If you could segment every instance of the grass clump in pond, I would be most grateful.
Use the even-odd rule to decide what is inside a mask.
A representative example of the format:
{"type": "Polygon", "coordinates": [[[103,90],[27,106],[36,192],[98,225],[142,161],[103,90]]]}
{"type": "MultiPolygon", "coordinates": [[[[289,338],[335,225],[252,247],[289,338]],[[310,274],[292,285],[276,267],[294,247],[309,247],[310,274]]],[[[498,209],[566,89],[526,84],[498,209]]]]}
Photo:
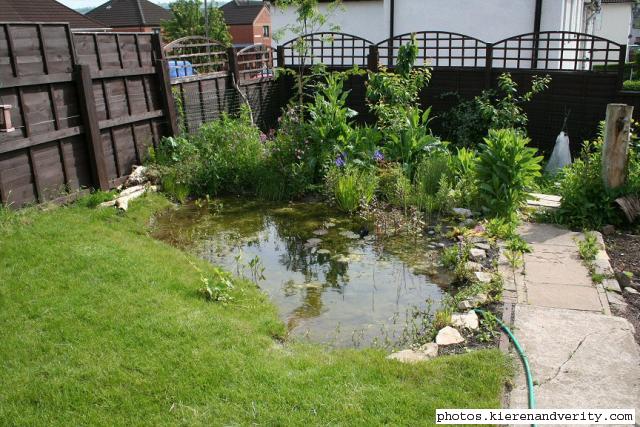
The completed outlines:
{"type": "Polygon", "coordinates": [[[277,344],[285,329],[269,299],[250,282],[235,279],[227,304],[207,301],[198,295],[202,275],[214,275],[211,265],[147,236],[147,221],[156,210],[169,205],[164,198],[152,194],[132,203],[126,215],[112,210],[94,210],[79,205],[42,212],[27,212],[27,219],[6,224],[10,231],[0,234],[0,341],[0,384],[0,419],[10,425],[75,424],[101,425],[252,424],[282,425],[323,424],[403,425],[433,423],[436,407],[499,407],[502,385],[510,369],[505,356],[496,350],[440,358],[413,366],[386,360],[384,351],[328,350],[319,346],[299,343],[277,344]]]}

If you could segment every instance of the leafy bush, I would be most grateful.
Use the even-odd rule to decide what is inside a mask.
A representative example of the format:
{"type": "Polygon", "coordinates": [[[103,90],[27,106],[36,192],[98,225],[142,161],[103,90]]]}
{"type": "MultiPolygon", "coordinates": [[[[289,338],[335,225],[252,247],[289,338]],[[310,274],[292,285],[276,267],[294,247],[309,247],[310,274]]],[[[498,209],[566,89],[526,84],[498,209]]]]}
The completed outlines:
{"type": "Polygon", "coordinates": [[[537,76],[532,79],[531,90],[519,94],[519,89],[509,73],[503,73],[498,77],[498,90],[486,90],[472,100],[463,101],[443,115],[441,119],[443,125],[445,137],[459,147],[475,147],[487,133],[489,129],[498,129],[513,128],[525,133],[528,120],[527,116],[522,106],[531,101],[534,96],[547,89],[551,81],[549,76],[541,77],[537,76]]]}
{"type": "Polygon", "coordinates": [[[411,202],[412,192],[412,185],[410,180],[405,176],[401,167],[396,164],[386,168],[381,169],[379,173],[379,190],[382,198],[392,205],[406,209],[411,202]]]}
{"type": "Polygon", "coordinates": [[[354,213],[359,207],[369,205],[374,199],[378,184],[378,177],[371,171],[363,170],[350,166],[342,168],[333,168],[328,176],[327,183],[338,207],[345,212],[354,213]]]}
{"type": "Polygon", "coordinates": [[[226,115],[201,127],[197,134],[187,137],[165,138],[152,154],[152,161],[160,171],[163,186],[171,192],[175,192],[179,199],[186,197],[185,193],[197,196],[230,193],[238,194],[255,192],[257,172],[264,161],[265,153],[258,129],[250,123],[247,112],[243,112],[239,118],[232,118],[226,115]]]}
{"type": "Polygon", "coordinates": [[[556,215],[556,219],[561,223],[576,229],[596,229],[607,224],[620,225],[624,220],[622,214],[614,204],[614,200],[621,195],[632,194],[640,194],[640,157],[638,148],[635,143],[630,146],[627,183],[619,189],[609,190],[605,187],[602,175],[602,157],[603,141],[600,137],[595,140],[584,144],[580,155],[571,166],[564,168],[559,177],[559,192],[562,197],[561,205],[556,215]]]}
{"type": "Polygon", "coordinates": [[[528,188],[532,185],[536,177],[540,175],[542,157],[536,156],[536,149],[528,147],[529,139],[524,137],[514,129],[503,129],[501,130],[491,130],[481,146],[480,154],[476,170],[478,181],[479,196],[484,209],[492,216],[515,219],[517,211],[526,201],[528,188]]]}
{"type": "Polygon", "coordinates": [[[640,80],[627,80],[623,82],[623,90],[632,91],[640,91],[640,80]]]}

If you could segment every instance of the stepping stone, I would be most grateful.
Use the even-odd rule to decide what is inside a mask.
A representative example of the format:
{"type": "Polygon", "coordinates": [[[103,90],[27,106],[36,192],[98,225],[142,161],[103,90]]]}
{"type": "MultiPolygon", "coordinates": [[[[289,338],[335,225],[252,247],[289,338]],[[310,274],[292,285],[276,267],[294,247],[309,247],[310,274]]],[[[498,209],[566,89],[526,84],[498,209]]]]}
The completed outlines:
{"type": "Polygon", "coordinates": [[[436,337],[436,343],[440,346],[444,346],[458,344],[464,342],[465,340],[456,328],[448,326],[439,331],[436,337]]]}
{"type": "Polygon", "coordinates": [[[324,229],[318,229],[313,231],[313,234],[317,236],[323,236],[327,234],[328,234],[328,230],[324,229]]]}
{"type": "Polygon", "coordinates": [[[351,231],[343,231],[339,233],[342,236],[349,239],[359,239],[360,237],[359,235],[351,231]]]}

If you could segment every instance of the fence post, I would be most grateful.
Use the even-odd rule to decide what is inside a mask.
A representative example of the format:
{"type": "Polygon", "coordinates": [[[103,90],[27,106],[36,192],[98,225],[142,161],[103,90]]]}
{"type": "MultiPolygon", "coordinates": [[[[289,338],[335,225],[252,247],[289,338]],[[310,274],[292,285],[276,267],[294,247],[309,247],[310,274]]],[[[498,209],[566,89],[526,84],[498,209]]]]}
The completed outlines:
{"type": "Polygon", "coordinates": [[[161,35],[155,32],[152,36],[152,43],[155,54],[155,67],[162,100],[162,105],[165,117],[168,123],[168,130],[169,136],[175,136],[180,134],[180,130],[178,124],[175,102],[171,88],[170,78],[170,74],[167,61],[164,58],[161,35]]]}
{"type": "Polygon", "coordinates": [[[283,68],[285,67],[284,46],[280,45],[278,45],[276,49],[277,55],[276,63],[278,68],[283,68]]]}
{"type": "Polygon", "coordinates": [[[109,183],[106,165],[104,149],[102,143],[96,109],[90,66],[86,64],[80,64],[75,66],[76,81],[78,93],[78,99],[85,136],[87,142],[93,181],[94,186],[101,190],[108,190],[110,186],[109,183]]]}
{"type": "Polygon", "coordinates": [[[626,60],[627,45],[622,45],[620,48],[618,64],[618,73],[617,80],[618,78],[617,89],[622,91],[624,79],[624,68],[626,60]]]}
{"type": "Polygon", "coordinates": [[[492,70],[493,58],[493,44],[490,43],[486,45],[485,64],[485,89],[491,89],[492,85],[492,74],[493,68],[492,70]]]}
{"type": "Polygon", "coordinates": [[[628,154],[628,149],[630,137],[630,129],[633,110],[633,106],[629,106],[625,104],[607,104],[604,143],[602,159],[602,171],[605,187],[609,189],[614,189],[619,187],[625,183],[627,170],[628,154]]]}
{"type": "Polygon", "coordinates": [[[227,50],[229,72],[232,76],[236,84],[240,84],[240,76],[239,69],[237,61],[237,52],[235,48],[229,47],[227,50]]]}
{"type": "Polygon", "coordinates": [[[378,46],[376,45],[370,45],[367,60],[368,58],[368,62],[367,64],[368,70],[372,71],[377,72],[379,68],[379,53],[378,46]]]}

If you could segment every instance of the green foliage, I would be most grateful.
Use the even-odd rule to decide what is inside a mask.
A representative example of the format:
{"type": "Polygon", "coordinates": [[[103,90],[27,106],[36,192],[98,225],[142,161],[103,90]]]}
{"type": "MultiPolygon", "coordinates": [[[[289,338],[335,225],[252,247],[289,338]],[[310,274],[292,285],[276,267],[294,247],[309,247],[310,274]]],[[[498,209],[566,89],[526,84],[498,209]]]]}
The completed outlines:
{"type": "MultiPolygon", "coordinates": [[[[441,116],[441,121],[445,130],[443,136],[459,147],[474,147],[479,144],[486,135],[489,129],[496,129],[513,128],[526,134],[528,119],[523,106],[532,100],[534,96],[547,89],[551,81],[549,76],[541,77],[537,76],[532,79],[531,90],[519,94],[519,89],[509,73],[502,73],[498,79],[498,90],[486,90],[472,100],[462,101],[458,95],[460,102],[453,108],[441,116]]],[[[444,94],[448,96],[453,94],[444,94]]]]}
{"type": "Polygon", "coordinates": [[[491,130],[481,146],[480,156],[476,169],[478,177],[479,194],[483,208],[487,211],[490,216],[515,219],[517,211],[526,201],[528,189],[540,174],[542,157],[536,156],[536,149],[528,147],[529,140],[513,129],[503,129],[501,130],[491,130]]]}
{"type": "MultiPolygon", "coordinates": [[[[168,42],[182,37],[195,35],[206,36],[204,9],[200,0],[176,0],[169,5],[173,18],[161,23],[163,36],[168,42]]],[[[208,5],[209,38],[219,42],[226,46],[230,46],[231,42],[231,36],[225,23],[222,11],[213,4],[208,5]]]]}
{"type": "Polygon", "coordinates": [[[502,218],[496,217],[488,220],[485,226],[486,232],[488,236],[493,238],[500,239],[510,239],[516,236],[516,230],[517,222],[510,218],[502,218]]]}
{"type": "Polygon", "coordinates": [[[265,158],[265,151],[260,139],[260,131],[251,124],[247,113],[243,112],[239,118],[233,118],[225,115],[221,119],[210,122],[202,126],[197,134],[187,137],[165,138],[152,154],[152,162],[160,172],[163,185],[167,191],[181,200],[188,194],[196,196],[214,195],[224,193],[238,194],[255,192],[257,174],[265,158]]]}
{"type": "Polygon", "coordinates": [[[598,253],[600,249],[597,237],[596,237],[595,233],[588,231],[584,231],[584,239],[578,240],[577,241],[578,250],[581,258],[587,263],[591,263],[595,260],[598,253]]]}
{"type": "Polygon", "coordinates": [[[206,272],[198,267],[195,263],[191,262],[192,267],[200,274],[200,280],[202,287],[197,291],[206,300],[226,304],[230,302],[234,299],[231,293],[234,288],[231,274],[218,267],[212,267],[206,272]]]}
{"type": "Polygon", "coordinates": [[[386,142],[383,148],[384,155],[386,160],[400,163],[406,175],[413,180],[416,165],[420,162],[423,157],[435,151],[443,150],[443,145],[439,139],[433,135],[429,129],[430,115],[431,109],[429,108],[421,114],[417,109],[412,109],[406,110],[406,126],[399,130],[390,133],[386,142]]]}
{"type": "Polygon", "coordinates": [[[367,206],[373,201],[378,184],[378,178],[373,172],[366,170],[362,170],[355,167],[348,166],[343,169],[337,168],[332,169],[327,181],[338,208],[348,213],[352,213],[362,206],[367,206]]]}
{"type": "Polygon", "coordinates": [[[371,110],[378,117],[378,127],[385,130],[396,131],[412,125],[407,120],[417,108],[420,92],[428,83],[431,77],[430,68],[414,68],[418,48],[414,35],[409,43],[400,47],[397,61],[396,72],[391,72],[383,68],[377,72],[370,72],[367,87],[367,101],[371,110]]]}
{"type": "Polygon", "coordinates": [[[640,80],[627,80],[623,82],[623,90],[630,91],[640,91],[640,80]]]}
{"type": "Polygon", "coordinates": [[[85,206],[89,208],[94,208],[104,202],[109,201],[114,199],[115,195],[115,191],[104,191],[98,190],[92,192],[88,195],[78,200],[78,204],[85,206]]]}
{"type": "Polygon", "coordinates": [[[480,96],[475,98],[484,117],[489,123],[490,129],[503,129],[512,128],[526,133],[526,127],[528,119],[521,105],[532,100],[534,96],[547,89],[551,81],[549,76],[541,77],[536,75],[532,80],[531,89],[521,95],[518,91],[518,86],[509,73],[503,73],[498,78],[498,92],[486,91],[480,96]]]}
{"type": "Polygon", "coordinates": [[[411,181],[407,178],[402,169],[399,165],[393,164],[386,168],[381,169],[379,173],[379,190],[383,199],[394,206],[401,207],[406,210],[410,203],[413,192],[411,181]]]}

